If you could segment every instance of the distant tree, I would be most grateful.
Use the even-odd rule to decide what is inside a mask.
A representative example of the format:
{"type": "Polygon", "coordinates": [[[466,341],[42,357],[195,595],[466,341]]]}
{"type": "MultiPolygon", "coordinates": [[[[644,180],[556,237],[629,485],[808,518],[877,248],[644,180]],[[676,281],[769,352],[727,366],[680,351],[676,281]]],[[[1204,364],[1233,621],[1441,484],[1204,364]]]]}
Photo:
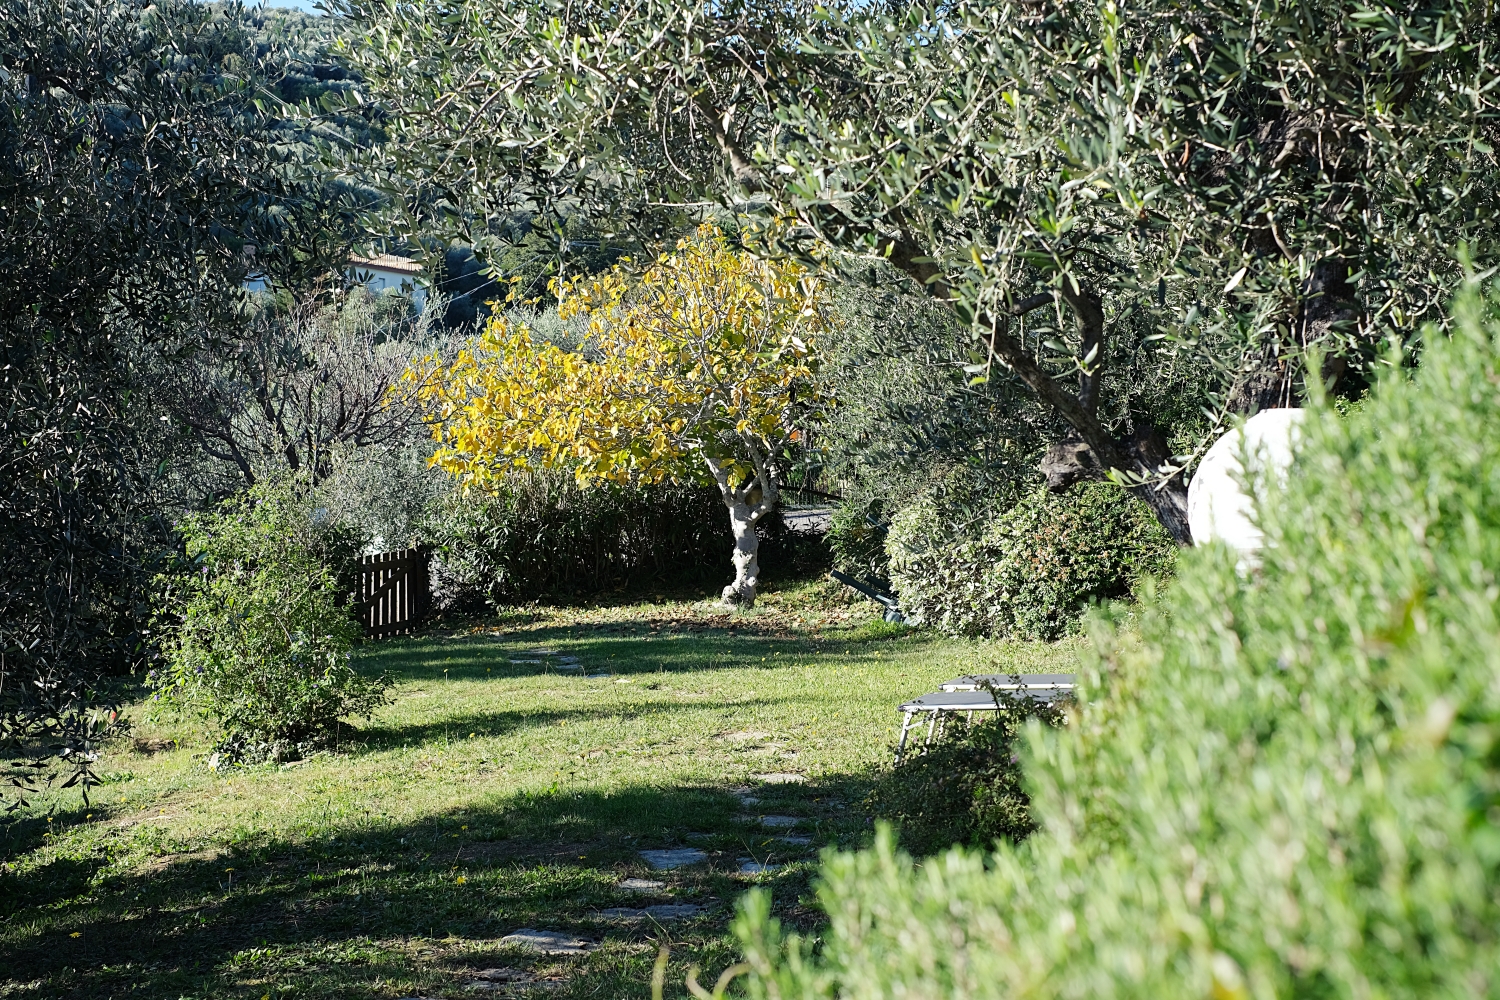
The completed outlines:
{"type": "Polygon", "coordinates": [[[502,315],[492,319],[482,339],[448,366],[433,360],[411,373],[441,446],[432,460],[467,484],[484,488],[515,467],[570,468],[583,485],[595,480],[655,482],[712,477],[730,514],[735,578],[722,592],[726,604],[753,606],[759,582],[757,526],[779,502],[777,469],[817,401],[811,385],[816,363],[815,339],[830,323],[828,298],[813,274],[793,263],[763,261],[735,248],[715,229],[707,226],[637,274],[625,266],[555,286],[561,317],[588,316],[589,336],[577,352],[536,340],[525,326],[514,326],[502,315]]]}
{"type": "Polygon", "coordinates": [[[284,211],[299,176],[287,167],[275,104],[262,85],[276,54],[251,43],[235,5],[212,6],[179,0],[0,0],[0,485],[0,747],[4,753],[0,792],[21,795],[53,776],[87,783],[98,738],[114,729],[109,712],[100,708],[103,675],[128,668],[142,653],[145,589],[155,556],[169,541],[163,482],[173,457],[171,423],[156,406],[146,359],[164,350],[191,352],[239,321],[248,247],[259,247],[258,266],[273,266],[289,243],[284,211]]]}
{"type": "Polygon", "coordinates": [[[161,364],[155,393],[177,425],[189,431],[200,454],[233,471],[238,489],[253,485],[261,478],[286,473],[314,487],[330,476],[340,451],[402,443],[419,429],[413,413],[399,402],[403,374],[411,358],[433,347],[425,321],[412,314],[408,300],[393,296],[376,296],[357,286],[330,302],[323,294],[285,294],[280,301],[262,300],[235,328],[222,332],[213,347],[161,364]]]}
{"type": "Polygon", "coordinates": [[[1247,410],[1296,400],[1305,350],[1316,345],[1329,360],[1317,377],[1353,379],[1387,336],[1409,337],[1434,320],[1463,272],[1455,256],[1463,246],[1482,270],[1496,264],[1500,171],[1496,169],[1497,22],[1488,6],[1455,0],[1407,6],[1340,0],[1210,0],[942,2],[903,4],[649,0],[631,4],[345,0],[345,10],[361,21],[359,66],[392,117],[391,159],[403,158],[429,200],[471,220],[518,204],[576,206],[645,235],[659,230],[663,215],[709,205],[766,226],[790,247],[824,244],[889,262],[958,319],[991,377],[1017,378],[1060,426],[1043,468],[1054,486],[1107,473],[1128,482],[1178,540],[1189,539],[1180,469],[1150,404],[1177,387],[1190,403],[1162,414],[1247,410]],[[1122,358],[1162,358],[1143,395],[1139,367],[1119,378],[1122,358]],[[1174,385],[1184,351],[1198,362],[1193,384],[1174,385]]]}

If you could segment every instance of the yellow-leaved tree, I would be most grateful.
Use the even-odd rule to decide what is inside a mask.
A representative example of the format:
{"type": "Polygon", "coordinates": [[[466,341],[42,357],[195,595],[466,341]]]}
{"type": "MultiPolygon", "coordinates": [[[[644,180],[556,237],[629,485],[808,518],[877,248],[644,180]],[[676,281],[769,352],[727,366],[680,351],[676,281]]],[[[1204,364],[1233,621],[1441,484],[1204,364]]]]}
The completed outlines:
{"type": "Polygon", "coordinates": [[[448,364],[431,357],[409,371],[440,446],[431,459],[470,487],[490,487],[514,467],[570,468],[584,487],[597,480],[648,482],[712,478],[729,511],[735,578],[722,592],[725,603],[747,607],[755,602],[759,575],[757,526],[779,503],[777,470],[821,400],[815,388],[816,338],[833,322],[829,298],[815,274],[792,262],[763,260],[733,246],[716,227],[705,226],[640,272],[623,263],[607,272],[554,285],[562,317],[587,316],[588,335],[576,351],[536,338],[526,326],[495,315],[481,337],[448,364]]]}

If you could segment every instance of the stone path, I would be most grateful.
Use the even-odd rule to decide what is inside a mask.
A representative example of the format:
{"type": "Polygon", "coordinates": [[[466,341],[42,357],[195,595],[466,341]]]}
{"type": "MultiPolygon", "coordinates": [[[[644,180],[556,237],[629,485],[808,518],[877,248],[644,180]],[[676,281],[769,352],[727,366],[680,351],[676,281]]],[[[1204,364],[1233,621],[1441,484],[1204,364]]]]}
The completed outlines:
{"type": "MultiPolygon", "coordinates": [[[[721,856],[710,843],[707,850],[694,847],[663,847],[638,850],[638,855],[654,872],[668,872],[708,863],[723,864],[733,857],[731,874],[751,880],[784,870],[794,860],[804,856],[814,837],[791,832],[800,825],[813,823],[809,817],[777,813],[757,815],[751,811],[736,817],[740,823],[774,833],[758,841],[763,848],[773,844],[794,850],[782,851],[773,846],[767,855],[746,844],[757,856],[721,856]]],[[[594,919],[619,928],[632,928],[638,934],[651,925],[693,920],[725,912],[729,900],[715,898],[697,902],[657,902],[636,906],[610,906],[593,911],[594,919]]],[[[499,944],[543,956],[586,956],[597,949],[601,941],[563,931],[523,928],[501,937],[499,944]]],[[[477,970],[462,988],[478,993],[552,988],[567,984],[565,975],[544,979],[521,968],[499,967],[477,970]]],[[[773,804],[796,810],[801,789],[774,790],[765,786],[803,785],[804,775],[778,772],[755,776],[761,785],[732,789],[740,805],[749,811],[769,798],[773,804]]],[[[623,893],[672,898],[674,884],[663,878],[631,876],[620,879],[615,886],[623,893]]],[[[724,833],[686,834],[689,839],[718,841],[721,849],[724,833]]],[[[744,739],[763,739],[766,734],[746,731],[744,739]]],[[[601,929],[604,939],[615,934],[606,927],[601,929]]]]}

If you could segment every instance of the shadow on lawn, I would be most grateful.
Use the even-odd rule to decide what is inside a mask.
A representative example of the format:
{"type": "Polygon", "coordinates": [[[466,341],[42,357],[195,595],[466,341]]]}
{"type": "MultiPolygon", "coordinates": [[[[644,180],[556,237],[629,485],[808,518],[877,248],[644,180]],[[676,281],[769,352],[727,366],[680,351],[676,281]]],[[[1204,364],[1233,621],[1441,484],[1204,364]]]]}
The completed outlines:
{"type": "MultiPolygon", "coordinates": [[[[456,714],[428,723],[394,725],[372,724],[353,730],[339,742],[339,750],[348,753],[373,752],[443,740],[460,741],[472,734],[483,736],[501,735],[517,729],[546,727],[563,722],[615,719],[626,721],[659,716],[671,717],[680,715],[683,705],[665,701],[660,703],[571,709],[521,710],[456,714]]],[[[780,704],[784,699],[759,697],[720,701],[719,704],[737,709],[780,704]]]]}
{"type": "Polygon", "coordinates": [[[364,670],[381,673],[397,682],[518,677],[554,674],[560,678],[578,677],[577,673],[557,671],[555,663],[532,664],[511,662],[530,648],[543,648],[578,657],[586,672],[600,671],[619,676],[656,672],[689,673],[761,666],[762,658],[817,655],[822,661],[837,662],[845,649],[856,660],[873,648],[911,634],[911,628],[877,621],[865,623],[851,633],[819,638],[783,630],[749,628],[652,631],[643,624],[625,624],[611,632],[558,625],[498,636],[479,634],[458,638],[430,635],[366,644],[359,655],[364,670]],[[642,643],[642,637],[652,638],[652,644],[642,643]]]}
{"type": "MultiPolygon", "coordinates": [[[[745,882],[734,875],[741,857],[787,861],[815,847],[770,849],[731,789],[633,787],[609,793],[554,790],[512,798],[491,809],[444,813],[407,825],[349,827],[300,843],[245,844],[168,856],[123,873],[112,871],[106,855],[61,859],[0,878],[0,989],[28,982],[28,997],[279,997],[290,986],[301,996],[464,996],[464,970],[504,965],[538,971],[561,968],[569,977],[558,996],[635,996],[645,988],[658,937],[669,936],[681,961],[732,962],[723,930],[745,882]],[[500,949],[496,939],[523,926],[559,930],[607,944],[587,958],[561,960],[500,949]],[[600,909],[671,901],[706,906],[704,916],[664,929],[648,922],[628,926],[601,918],[600,909]],[[669,872],[649,872],[638,850],[687,845],[706,851],[708,863],[669,872]],[[666,891],[643,898],[618,888],[627,875],[666,881],[666,891]]],[[[767,801],[780,807],[803,806],[825,843],[844,830],[850,812],[830,794],[854,790],[846,781],[821,787],[767,789],[767,801]]],[[[802,904],[811,869],[793,864],[769,878],[778,911],[793,926],[813,920],[802,904]]]]}

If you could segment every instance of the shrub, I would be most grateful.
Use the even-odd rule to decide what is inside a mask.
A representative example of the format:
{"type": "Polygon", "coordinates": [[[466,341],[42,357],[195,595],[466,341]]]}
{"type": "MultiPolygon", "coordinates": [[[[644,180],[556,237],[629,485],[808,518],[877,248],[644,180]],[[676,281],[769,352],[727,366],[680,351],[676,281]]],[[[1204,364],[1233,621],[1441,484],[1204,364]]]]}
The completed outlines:
{"type": "Polygon", "coordinates": [[[992,507],[966,510],[931,492],[896,514],[887,539],[890,575],[904,609],[913,619],[952,633],[1055,639],[1074,628],[1088,602],[1126,596],[1142,575],[1160,575],[1170,570],[1176,548],[1147,507],[1110,483],[1084,483],[1058,495],[1041,489],[1024,496],[997,517],[992,507]]]}
{"type": "Polygon", "coordinates": [[[289,486],[260,486],[205,513],[188,516],[180,526],[187,557],[175,572],[163,578],[159,618],[165,632],[160,667],[147,677],[159,698],[192,706],[214,722],[222,735],[217,750],[234,760],[288,759],[327,740],[340,718],[368,715],[383,699],[384,682],[361,677],[350,665],[350,650],[361,634],[351,611],[352,573],[357,572],[358,535],[311,506],[289,486]]]}
{"type": "Polygon", "coordinates": [[[888,589],[890,585],[887,553],[885,544],[888,526],[882,518],[883,504],[877,496],[842,502],[834,509],[827,538],[835,565],[842,570],[872,581],[888,589]]]}
{"type": "Polygon", "coordinates": [[[439,553],[438,579],[449,604],[477,598],[497,605],[548,597],[574,598],[632,587],[723,584],[730,574],[723,538],[724,505],[716,488],[667,484],[637,487],[602,482],[581,490],[567,472],[515,472],[494,492],[454,493],[440,502],[423,533],[439,553]]]}
{"type": "Polygon", "coordinates": [[[1461,301],[1452,341],[1429,332],[1415,383],[1393,364],[1362,410],[1343,418],[1315,399],[1295,468],[1285,485],[1263,484],[1262,521],[1268,542],[1258,571],[1237,573],[1234,555],[1217,545],[1185,553],[1168,597],[1147,600],[1137,639],[1100,617],[1077,724],[1055,733],[1028,726],[1028,780],[1039,831],[1017,849],[1001,845],[991,856],[958,849],[915,870],[884,835],[873,851],[826,854],[819,900],[832,919],[819,948],[779,935],[763,895],[752,896],[735,927],[754,970],[749,996],[1070,997],[1476,997],[1500,989],[1500,614],[1500,318],[1471,297],[1461,301]]]}
{"type": "Polygon", "coordinates": [[[1019,843],[1034,831],[1029,798],[1023,784],[1018,742],[1026,718],[1036,717],[1053,726],[1062,724],[1063,706],[1008,704],[994,717],[971,725],[951,725],[931,745],[913,751],[881,775],[865,804],[873,816],[893,824],[904,848],[918,855],[928,855],[957,844],[987,848],[1000,838],[1019,843]]]}

